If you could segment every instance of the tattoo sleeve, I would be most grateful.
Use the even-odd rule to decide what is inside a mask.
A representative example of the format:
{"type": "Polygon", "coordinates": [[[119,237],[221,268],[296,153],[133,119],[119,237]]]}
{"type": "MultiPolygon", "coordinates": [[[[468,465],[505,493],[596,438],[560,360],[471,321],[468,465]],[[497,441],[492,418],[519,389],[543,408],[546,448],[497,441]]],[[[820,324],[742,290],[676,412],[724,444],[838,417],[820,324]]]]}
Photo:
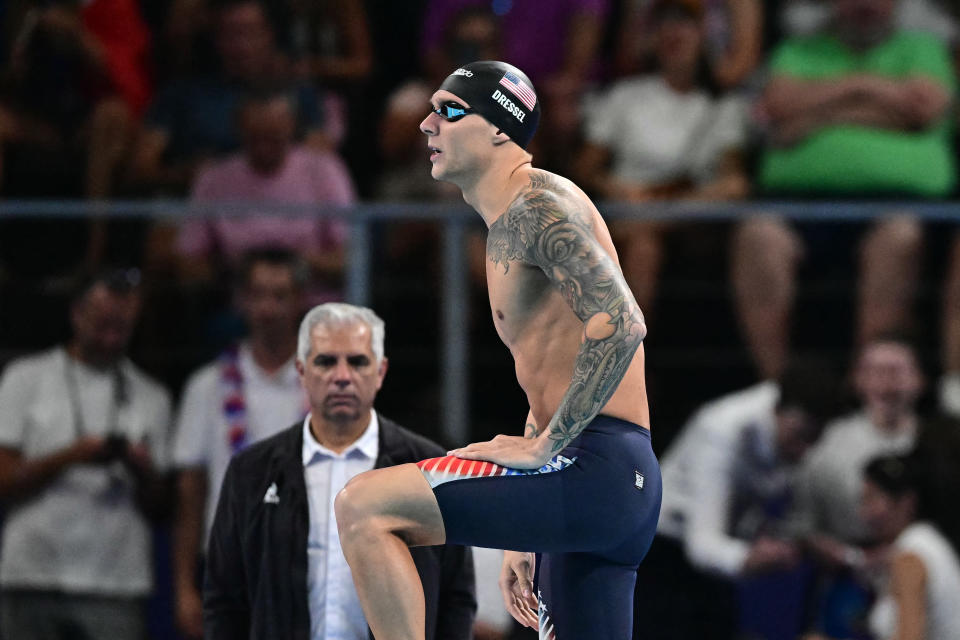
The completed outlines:
{"type": "Polygon", "coordinates": [[[533,416],[532,411],[529,411],[527,417],[523,437],[527,439],[534,439],[540,435],[541,429],[537,426],[536,421],[533,416]]]}
{"type": "Polygon", "coordinates": [[[534,174],[529,187],[491,227],[487,253],[494,263],[509,270],[509,261],[518,260],[538,266],[555,285],[571,308],[584,324],[583,339],[576,359],[571,383],[550,423],[546,426],[547,436],[553,442],[552,452],[561,451],[595,417],[612,396],[626,372],[646,333],[644,318],[618,267],[596,239],[586,207],[576,199],[559,196],[547,174],[534,174]]]}

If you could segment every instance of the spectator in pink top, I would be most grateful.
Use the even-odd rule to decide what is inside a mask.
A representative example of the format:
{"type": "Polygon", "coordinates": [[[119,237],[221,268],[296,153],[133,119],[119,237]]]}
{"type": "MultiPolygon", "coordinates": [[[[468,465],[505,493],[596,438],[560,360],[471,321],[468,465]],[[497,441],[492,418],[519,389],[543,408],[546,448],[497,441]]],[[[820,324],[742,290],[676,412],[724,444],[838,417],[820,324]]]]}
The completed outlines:
{"type": "Polygon", "coordinates": [[[333,152],[321,152],[294,144],[296,117],[294,102],[285,93],[272,92],[252,95],[245,100],[237,115],[243,146],[242,152],[206,166],[200,170],[192,188],[192,199],[196,202],[232,202],[219,216],[189,220],[179,230],[177,245],[183,275],[189,280],[208,280],[220,269],[233,267],[251,249],[268,247],[294,250],[307,258],[321,287],[310,294],[317,302],[339,298],[347,230],[343,220],[296,212],[270,211],[270,205],[301,204],[345,206],[355,202],[354,185],[342,160],[333,152]],[[235,208],[240,201],[246,202],[238,213],[235,208]]]}

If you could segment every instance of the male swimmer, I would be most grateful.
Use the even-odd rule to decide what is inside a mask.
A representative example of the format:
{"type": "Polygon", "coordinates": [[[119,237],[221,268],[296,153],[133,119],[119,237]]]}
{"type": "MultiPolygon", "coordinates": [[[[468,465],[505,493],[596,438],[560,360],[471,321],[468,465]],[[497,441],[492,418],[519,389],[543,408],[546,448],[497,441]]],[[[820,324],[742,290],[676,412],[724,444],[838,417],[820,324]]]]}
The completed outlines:
{"type": "Polygon", "coordinates": [[[541,109],[531,82],[521,70],[499,61],[480,61],[455,70],[431,97],[432,110],[419,126],[427,137],[433,178],[457,185],[488,226],[486,270],[494,325],[515,359],[517,378],[531,406],[522,437],[504,435],[455,450],[451,456],[371,471],[355,477],[338,495],[335,506],[341,541],[369,625],[378,640],[424,639],[424,601],[422,588],[407,546],[449,543],[506,549],[500,584],[508,611],[524,625],[539,629],[540,637],[562,640],[623,640],[631,637],[635,572],[653,540],[662,496],[659,466],[651,448],[642,341],[646,332],[643,316],[623,278],[608,229],[588,197],[571,181],[533,167],[526,149],[536,129],[541,109]]]}

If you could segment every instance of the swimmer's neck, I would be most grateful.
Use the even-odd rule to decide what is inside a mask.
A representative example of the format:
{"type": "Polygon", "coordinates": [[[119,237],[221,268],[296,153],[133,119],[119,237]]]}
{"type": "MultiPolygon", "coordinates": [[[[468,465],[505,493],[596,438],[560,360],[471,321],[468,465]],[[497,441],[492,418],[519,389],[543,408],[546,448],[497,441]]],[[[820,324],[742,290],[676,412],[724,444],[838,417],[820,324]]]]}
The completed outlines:
{"type": "Polygon", "coordinates": [[[461,186],[464,200],[479,213],[488,228],[504,213],[517,196],[520,189],[528,183],[527,174],[532,168],[530,155],[524,153],[523,157],[519,158],[514,162],[498,162],[483,173],[474,182],[461,186]]]}

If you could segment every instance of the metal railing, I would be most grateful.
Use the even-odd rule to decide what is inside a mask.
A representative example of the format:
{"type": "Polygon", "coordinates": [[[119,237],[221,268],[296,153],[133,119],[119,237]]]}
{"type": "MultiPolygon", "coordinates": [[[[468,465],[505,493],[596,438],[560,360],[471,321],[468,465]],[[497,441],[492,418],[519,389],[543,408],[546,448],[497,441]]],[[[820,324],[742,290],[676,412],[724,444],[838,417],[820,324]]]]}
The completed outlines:
{"type": "MultiPolygon", "coordinates": [[[[100,201],[64,201],[31,200],[0,202],[0,220],[18,217],[42,218],[65,217],[149,218],[167,221],[221,215],[275,214],[338,217],[349,223],[350,231],[345,297],[350,303],[368,305],[371,299],[372,267],[372,224],[383,221],[430,220],[443,223],[441,312],[442,326],[440,367],[442,390],[443,433],[449,442],[465,442],[470,434],[468,395],[469,347],[467,334],[470,314],[464,240],[466,228],[477,221],[477,214],[463,203],[364,203],[349,208],[271,203],[231,202],[197,203],[174,200],[100,201]]],[[[860,222],[888,214],[909,212],[924,220],[944,222],[960,222],[960,202],[868,201],[836,202],[752,201],[732,203],[677,202],[636,205],[621,203],[601,203],[599,207],[604,216],[611,219],[666,220],[685,222],[732,220],[752,215],[774,213],[797,221],[860,222]]]]}

